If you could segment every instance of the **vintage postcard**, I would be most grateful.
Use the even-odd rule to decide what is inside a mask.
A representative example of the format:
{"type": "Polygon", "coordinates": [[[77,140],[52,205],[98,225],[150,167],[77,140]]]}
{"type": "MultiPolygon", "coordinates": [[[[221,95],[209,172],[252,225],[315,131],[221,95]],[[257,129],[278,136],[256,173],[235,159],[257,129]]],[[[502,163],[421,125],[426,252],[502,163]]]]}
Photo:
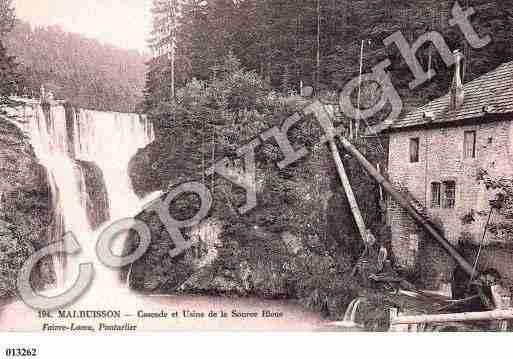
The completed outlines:
{"type": "MultiPolygon", "coordinates": [[[[513,2],[494,0],[360,0],[203,0],[0,0],[0,333],[96,334],[192,331],[341,332],[503,332],[513,329],[513,45],[513,2]]],[[[4,356],[34,356],[30,348],[9,347],[4,356]]]]}

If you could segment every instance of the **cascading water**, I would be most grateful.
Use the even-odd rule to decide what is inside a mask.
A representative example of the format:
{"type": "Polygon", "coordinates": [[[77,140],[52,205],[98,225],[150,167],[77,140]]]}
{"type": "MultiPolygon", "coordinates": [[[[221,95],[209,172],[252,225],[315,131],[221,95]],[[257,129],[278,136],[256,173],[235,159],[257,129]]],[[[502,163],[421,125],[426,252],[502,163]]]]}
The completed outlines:
{"type": "MultiPolygon", "coordinates": [[[[63,235],[64,231],[71,231],[79,237],[88,234],[91,230],[84,207],[85,196],[83,175],[80,169],[69,155],[68,150],[67,132],[65,118],[65,111],[63,107],[51,107],[44,110],[40,105],[25,108],[24,130],[29,137],[40,163],[47,169],[48,177],[51,186],[55,216],[52,242],[56,241],[63,235]]],[[[54,258],[57,285],[62,286],[64,282],[64,261],[60,258],[54,258]]]]}
{"type": "MultiPolygon", "coordinates": [[[[136,153],[138,149],[144,147],[154,140],[153,128],[148,121],[141,119],[137,114],[126,114],[85,110],[80,110],[75,113],[74,120],[74,152],[76,157],[82,160],[96,163],[102,172],[109,200],[110,217],[112,221],[136,215],[143,203],[134,193],[128,173],[128,165],[130,160],[136,153]]],[[[117,281],[116,272],[106,271],[101,276],[97,276],[96,282],[98,286],[101,282],[107,288],[117,281]]],[[[113,251],[120,254],[124,242],[119,240],[114,243],[113,251]]],[[[96,231],[95,237],[105,227],[105,225],[96,231]]],[[[90,253],[94,252],[92,247],[90,253]]]]}
{"type": "Polygon", "coordinates": [[[337,326],[339,326],[347,328],[355,328],[360,326],[355,322],[356,318],[356,314],[359,306],[362,300],[361,298],[355,298],[354,300],[350,302],[349,306],[347,308],[342,322],[336,322],[337,326]]]}
{"type": "Polygon", "coordinates": [[[105,181],[109,198],[111,218],[123,218],[140,205],[140,200],[133,191],[128,174],[128,164],[139,148],[143,148],[153,141],[153,130],[148,121],[141,119],[138,115],[92,111],[88,110],[79,110],[76,115],[74,123],[75,139],[75,152],[78,159],[94,162],[99,166],[102,171],[105,181]]]}
{"type": "Polygon", "coordinates": [[[361,301],[361,298],[357,298],[352,301],[348,307],[344,317],[344,322],[349,323],[355,323],[356,313],[359,305],[361,301]]]}
{"type": "MultiPolygon", "coordinates": [[[[142,203],[133,191],[128,174],[128,163],[137,150],[149,144],[153,139],[153,131],[149,122],[138,115],[86,110],[75,110],[61,106],[42,106],[38,104],[33,104],[24,108],[24,121],[21,121],[23,129],[28,135],[41,164],[46,167],[52,191],[56,216],[54,235],[60,237],[66,232],[71,232],[75,235],[88,259],[94,259],[95,240],[100,229],[95,232],[94,225],[88,217],[88,213],[91,209],[91,193],[107,190],[109,216],[113,221],[135,215],[142,203]],[[83,161],[96,164],[103,176],[102,183],[106,188],[87,188],[85,178],[83,161]]],[[[73,279],[73,269],[76,265],[67,265],[62,257],[54,258],[57,287],[63,288],[67,279],[73,279]]],[[[96,276],[105,280],[106,275],[96,276]]],[[[92,209],[100,212],[101,207],[92,209]]],[[[115,275],[110,275],[110,279],[114,280],[115,275]]],[[[55,241],[61,238],[51,238],[55,241]]]]}

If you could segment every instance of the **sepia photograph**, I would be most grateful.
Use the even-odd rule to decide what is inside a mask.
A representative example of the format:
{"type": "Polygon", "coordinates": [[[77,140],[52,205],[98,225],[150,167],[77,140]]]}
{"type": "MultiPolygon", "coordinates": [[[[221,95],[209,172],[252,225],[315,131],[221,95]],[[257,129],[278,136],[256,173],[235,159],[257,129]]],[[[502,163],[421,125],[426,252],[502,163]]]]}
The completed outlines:
{"type": "MultiPolygon", "coordinates": [[[[485,0],[0,0],[0,333],[128,335],[175,332],[235,332],[336,333],[343,338],[351,333],[481,333],[513,332],[513,1],[485,0]]],[[[0,346],[2,357],[39,356],[37,346],[0,346]]]]}

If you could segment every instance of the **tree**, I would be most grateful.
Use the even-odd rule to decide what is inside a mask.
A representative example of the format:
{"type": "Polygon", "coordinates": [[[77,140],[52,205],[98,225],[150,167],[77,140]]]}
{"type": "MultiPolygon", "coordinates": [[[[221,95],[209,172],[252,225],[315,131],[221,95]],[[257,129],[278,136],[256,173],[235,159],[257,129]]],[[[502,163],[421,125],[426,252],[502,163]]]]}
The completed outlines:
{"type": "Polygon", "coordinates": [[[14,25],[15,19],[15,14],[14,9],[12,5],[12,0],[0,0],[0,38],[10,31],[14,25]]]}
{"type": "Polygon", "coordinates": [[[19,74],[16,71],[17,65],[14,57],[9,55],[4,45],[4,36],[12,29],[15,20],[14,15],[14,11],[12,7],[12,0],[0,0],[0,115],[6,115],[5,106],[15,105],[11,98],[17,91],[20,78],[19,74]]]}
{"type": "Polygon", "coordinates": [[[19,81],[19,75],[16,71],[17,65],[13,56],[9,56],[6,49],[0,39],[0,95],[2,99],[3,103],[7,103],[9,97],[15,94],[17,90],[17,85],[19,81]]]}
{"type": "Polygon", "coordinates": [[[153,18],[153,25],[152,36],[149,41],[149,45],[152,50],[153,56],[151,60],[147,63],[148,70],[147,71],[145,92],[146,96],[145,106],[148,110],[154,104],[166,100],[170,100],[175,98],[177,84],[182,85],[184,80],[176,73],[183,73],[184,68],[183,63],[184,56],[182,56],[184,39],[181,35],[181,24],[183,9],[183,1],[179,0],[153,0],[152,14],[153,18]],[[178,43],[182,44],[181,48],[178,48],[178,43]],[[177,68],[181,70],[177,72],[177,68]]]}

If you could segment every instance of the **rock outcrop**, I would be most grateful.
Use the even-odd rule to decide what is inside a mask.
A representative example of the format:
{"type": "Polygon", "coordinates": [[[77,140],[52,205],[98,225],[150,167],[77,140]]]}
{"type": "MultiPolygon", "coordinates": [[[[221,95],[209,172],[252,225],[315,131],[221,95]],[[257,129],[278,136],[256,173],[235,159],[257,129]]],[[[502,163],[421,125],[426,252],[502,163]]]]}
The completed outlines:
{"type": "MultiPolygon", "coordinates": [[[[306,306],[340,315],[357,293],[352,279],[347,277],[363,248],[345,196],[341,189],[329,149],[318,145],[305,159],[285,170],[278,170],[274,164],[259,160],[257,166],[258,206],[246,215],[239,215],[236,208],[245,197],[231,185],[220,180],[215,182],[214,205],[208,220],[194,230],[181,230],[189,240],[195,240],[196,244],[180,256],[171,259],[168,252],[174,248],[173,242],[156,213],[146,211],[136,217],[150,226],[152,239],[149,251],[126,272],[131,275],[128,280],[132,289],[147,292],[250,296],[265,298],[294,298],[302,300],[306,306]]],[[[138,153],[131,163],[132,182],[137,193],[144,194],[157,190],[167,190],[166,185],[202,177],[190,173],[191,169],[173,168],[176,154],[173,149],[176,143],[162,141],[151,145],[138,153]]],[[[359,181],[355,186],[366,220],[377,226],[379,219],[377,185],[366,180],[362,169],[351,159],[346,157],[345,161],[352,180],[359,181]]],[[[196,213],[194,200],[182,198],[172,205],[171,212],[175,218],[190,218],[196,213]],[[180,211],[181,206],[188,209],[180,211]]],[[[138,244],[137,234],[131,233],[125,253],[131,253],[138,244]]]]}
{"type": "Polygon", "coordinates": [[[105,183],[101,169],[94,163],[79,160],[75,160],[80,169],[84,177],[85,186],[85,190],[87,194],[87,213],[90,225],[94,231],[102,224],[110,219],[109,206],[109,199],[105,183]]]}

